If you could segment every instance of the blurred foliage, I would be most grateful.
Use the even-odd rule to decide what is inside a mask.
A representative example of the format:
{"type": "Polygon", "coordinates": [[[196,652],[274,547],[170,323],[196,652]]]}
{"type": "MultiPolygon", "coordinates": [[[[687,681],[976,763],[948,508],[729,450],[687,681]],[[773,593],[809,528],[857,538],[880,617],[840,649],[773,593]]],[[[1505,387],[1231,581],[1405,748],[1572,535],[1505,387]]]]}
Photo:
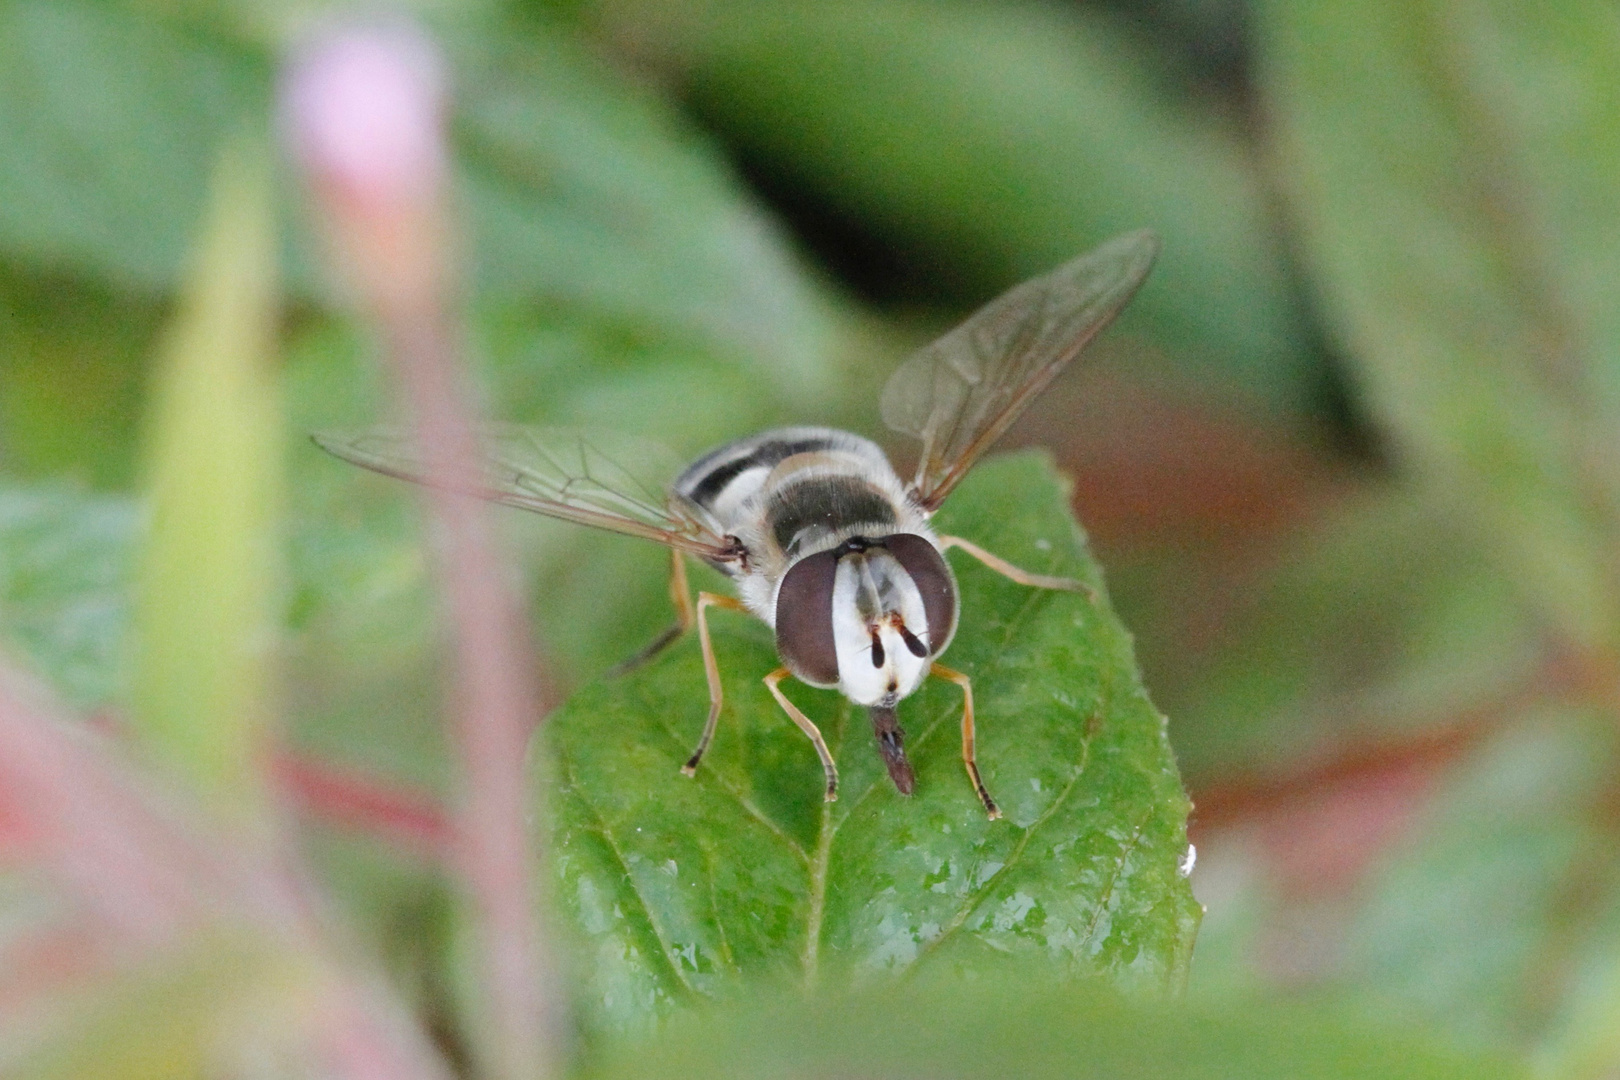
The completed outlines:
{"type": "Polygon", "coordinates": [[[220,1069],[251,1067],[252,1058],[272,1052],[274,1028],[295,1023],[310,1005],[317,976],[307,959],[244,933],[211,935],[152,961],[111,977],[52,1018],[21,1055],[8,1063],[8,1075],[35,1080],[74,1080],[85,1077],[117,1077],[121,1080],[171,1080],[218,1075],[220,1069]]]}
{"type": "Polygon", "coordinates": [[[1620,221],[1614,215],[1620,112],[1614,79],[1620,55],[1611,4],[1565,4],[1556,15],[1529,4],[1478,5],[1456,14],[1443,5],[1369,4],[1333,6],[1262,4],[1266,86],[1278,120],[1276,157],[1332,327],[1354,353],[1367,402],[1413,469],[1423,470],[1471,505],[1507,576],[1519,584],[1557,630],[1583,648],[1614,650],[1620,597],[1614,574],[1620,488],[1609,440],[1617,419],[1615,357],[1620,345],[1610,287],[1620,269],[1620,221]]]}
{"type": "Polygon", "coordinates": [[[186,250],[195,232],[219,141],[253,109],[262,115],[268,106],[264,67],[128,6],[90,0],[9,0],[0,6],[0,102],[0,140],[8,149],[0,158],[0,188],[7,192],[0,214],[0,234],[8,257],[39,267],[98,279],[149,296],[162,295],[178,283],[186,250]]]}
{"type": "Polygon", "coordinates": [[[1231,124],[1206,108],[1167,101],[1129,38],[1097,19],[1051,4],[817,0],[759,5],[729,0],[625,0],[604,5],[609,32],[672,72],[699,112],[766,172],[884,243],[935,288],[944,283],[966,298],[983,297],[1045,270],[1110,235],[1148,225],[1160,233],[1175,257],[1163,261],[1125,319],[1197,378],[1214,378],[1281,410],[1306,410],[1317,392],[1305,335],[1266,217],[1261,185],[1231,124]]]}
{"type": "Polygon", "coordinates": [[[131,451],[140,410],[144,365],[140,362],[158,324],[159,308],[150,301],[91,280],[48,273],[31,275],[8,267],[0,270],[0,441],[7,469],[34,475],[71,478],[106,488],[128,487],[135,473],[135,456],[131,451]]]}
{"type": "Polygon", "coordinates": [[[702,1020],[674,1025],[668,1034],[588,1072],[593,1078],[678,1077],[699,1073],[727,1078],[881,1076],[1083,1078],[1152,1077],[1174,1080],[1233,1077],[1333,1080],[1337,1078],[1509,1077],[1523,1074],[1510,1063],[1446,1050],[1407,1030],[1392,1034],[1329,1019],[1298,1006],[1246,1014],[1128,1000],[1092,984],[1059,989],[1035,980],[1012,981],[991,979],[964,987],[934,979],[880,992],[870,991],[811,1002],[767,999],[702,1020]]]}
{"type": "Polygon", "coordinates": [[[266,161],[240,149],[222,158],[204,239],[154,377],[146,468],[147,528],[138,575],[131,713],[144,745],[215,800],[247,816],[263,801],[262,759],[272,738],[271,657],[280,622],[281,408],[272,370],[276,314],[275,250],[266,161]]]}
{"type": "Polygon", "coordinates": [[[1580,711],[1543,708],[1491,738],[1453,778],[1431,809],[1424,830],[1400,845],[1368,883],[1369,899],[1346,937],[1346,979],[1381,987],[1381,1009],[1433,1017],[1475,1041],[1509,1046],[1538,1034],[1552,1016],[1569,1007],[1558,987],[1560,971],[1584,952],[1591,933],[1613,919],[1620,868],[1613,864],[1611,823],[1592,817],[1591,807],[1602,800],[1616,765],[1614,732],[1580,711]],[[1492,928],[1486,941],[1473,941],[1482,926],[1492,928]]]}
{"type": "Polygon", "coordinates": [[[126,658],[123,653],[128,628],[136,510],[126,498],[93,495],[57,485],[8,485],[0,491],[0,628],[7,657],[35,668],[69,704],[89,712],[127,699],[126,658]]]}
{"type": "Polygon", "coordinates": [[[1141,641],[1145,667],[1154,672],[1154,698],[1173,716],[1193,718],[1177,729],[1176,750],[1191,777],[1204,782],[1247,769],[1278,770],[1299,759],[1397,739],[1513,693],[1540,667],[1543,647],[1516,584],[1493,567],[1485,544],[1450,498],[1419,489],[1380,485],[1348,495],[1315,527],[1287,538],[1263,577],[1235,580],[1216,569],[1161,554],[1127,566],[1122,589],[1126,604],[1163,631],[1141,641]],[[1218,619],[1219,636],[1212,640],[1191,621],[1218,619]],[[1187,596],[1215,597],[1201,611],[1187,596]]]}
{"type": "MultiPolygon", "coordinates": [[[[470,230],[468,253],[484,304],[543,300],[550,324],[578,319],[614,352],[646,342],[722,358],[743,377],[781,391],[815,408],[837,389],[829,363],[837,358],[841,317],[803,273],[770,222],[691,134],[683,131],[657,102],[614,83],[611,72],[567,39],[546,35],[515,36],[485,30],[456,54],[461,69],[474,74],[463,92],[455,134],[465,168],[461,184],[470,230]]],[[[656,365],[627,362],[622,369],[658,378],[656,365]]],[[[608,418],[633,428],[636,416],[608,418]]]]}
{"type": "MultiPolygon", "coordinates": [[[[769,650],[759,628],[714,620],[730,702],[712,758],[694,783],[674,773],[704,705],[691,641],[629,680],[593,681],[669,622],[664,555],[647,545],[508,515],[556,693],[582,685],[553,734],[573,775],[553,791],[561,872],[554,900],[576,940],[592,1067],[604,1075],[1020,1072],[1181,1075],[1511,1075],[1513,1068],[1446,1049],[1481,1044],[1561,1078],[1606,1075],[1620,1058],[1620,876],[1614,807],[1620,460],[1616,450],[1620,16],[1606,3],[1156,0],[1062,3],[877,0],[746,5],[730,0],[417,4],[450,53],[457,92],[452,132],[469,341],[488,410],[501,419],[626,430],[688,456],[720,440],[789,419],[875,427],[874,391],[902,354],[946,315],[1124,228],[1151,225],[1166,238],[1164,262],[1103,351],[1133,386],[1193,401],[1196,423],[1168,426],[1120,397],[1044,420],[1042,438],[1161,537],[1080,505],[1193,788],[1202,928],[1187,1004],[1157,1010],[1080,988],[1045,989],[1059,927],[1103,910],[1115,950],[1073,965],[1162,979],[1184,969],[1192,908],[1174,870],[1185,800],[1114,618],[1076,598],[1044,598],[1024,615],[1045,629],[996,661],[976,651],[1022,598],[968,566],[960,663],[978,677],[986,777],[1010,809],[1037,805],[1006,776],[1071,776],[1081,744],[1118,750],[1096,793],[1032,833],[979,821],[948,731],[957,691],[934,686],[908,705],[922,786],[903,812],[883,785],[859,722],[839,743],[847,784],[836,832],[820,820],[814,757],[757,687],[769,650]],[[611,1032],[696,996],[739,997],[733,973],[802,979],[804,853],[827,838],[823,987],[884,966],[940,905],[964,919],[949,978],[911,979],[893,1000],[720,1006],[680,1020],[650,1049],[611,1032]],[[1262,447],[1256,470],[1279,485],[1213,490],[1241,466],[1201,436],[1231,417],[1262,447]],[[992,876],[987,896],[1036,908],[952,907],[970,872],[1023,843],[1020,881],[992,876]],[[1090,735],[1058,723],[1111,681],[1121,724],[1090,735]],[[1076,698],[1050,714],[1028,702],[1051,660],[1076,698]],[[1121,857],[1119,830],[1152,812],[1156,843],[1121,857]],[[1102,907],[1091,869],[1104,864],[1134,884],[1102,907]],[[918,892],[917,858],[958,873],[918,892]],[[762,809],[743,821],[726,787],[762,809]]],[[[388,415],[370,340],[325,276],[301,191],[276,177],[286,314],[279,325],[281,430],[230,424],[275,398],[195,400],[221,427],[182,439],[159,330],[188,317],[182,292],[215,164],[230,140],[264,141],[281,52],[321,3],[0,0],[0,643],[80,710],[117,717],[133,705],[135,567],[150,588],[234,555],[185,522],[218,506],[205,475],[256,486],[285,471],[285,566],[278,642],[289,749],[411,798],[447,791],[436,616],[412,493],[319,456],[302,435],[388,415]],[[144,423],[155,477],[186,492],[154,539],[133,489],[144,423]]],[[[458,1043],[454,910],[437,869],[315,810],[305,845],[351,926],[452,1050],[458,1043]]],[[[1028,460],[996,466],[949,511],[1017,559],[1026,540],[1067,535],[1045,473],[1028,460]]],[[[222,953],[198,983],[182,965],[110,1006],[95,1031],[208,1023],[209,987],[247,976],[222,953]]],[[[825,694],[796,691],[828,727],[858,719],[825,694]]],[[[199,633],[158,619],[145,634],[199,633]]]]}

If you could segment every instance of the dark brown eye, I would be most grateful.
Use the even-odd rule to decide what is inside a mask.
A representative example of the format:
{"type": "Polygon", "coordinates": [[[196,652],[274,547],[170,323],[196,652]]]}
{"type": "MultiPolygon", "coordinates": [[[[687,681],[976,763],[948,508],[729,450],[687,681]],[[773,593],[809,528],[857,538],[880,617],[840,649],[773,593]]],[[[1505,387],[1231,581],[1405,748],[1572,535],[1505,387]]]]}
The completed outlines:
{"type": "Polygon", "coordinates": [[[838,557],[836,551],[825,551],[800,560],[789,569],[778,589],[775,612],[775,633],[779,656],[798,678],[812,685],[823,687],[837,686],[839,679],[837,654],[832,617],[832,604],[838,557]]]}
{"type": "Polygon", "coordinates": [[[928,626],[928,650],[931,655],[940,655],[949,643],[956,627],[958,611],[958,599],[951,571],[939,551],[923,537],[914,534],[900,533],[885,537],[881,542],[909,575],[921,594],[928,626]]]}

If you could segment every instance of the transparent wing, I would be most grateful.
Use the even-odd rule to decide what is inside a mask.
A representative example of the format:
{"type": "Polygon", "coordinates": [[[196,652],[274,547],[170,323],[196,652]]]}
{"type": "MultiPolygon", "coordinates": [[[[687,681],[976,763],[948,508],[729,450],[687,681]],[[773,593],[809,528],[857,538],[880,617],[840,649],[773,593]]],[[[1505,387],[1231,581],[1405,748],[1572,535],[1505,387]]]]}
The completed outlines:
{"type": "Polygon", "coordinates": [[[1161,246],[1155,233],[1144,230],[1121,235],[1043,276],[1018,285],[969,317],[964,323],[907,359],[888,381],[881,398],[882,417],[889,427],[922,440],[922,449],[913,487],[923,506],[931,512],[1022,411],[1121,310],[1145,279],[1161,246]]]}
{"type": "MultiPolygon", "coordinates": [[[[711,560],[734,561],[744,554],[737,543],[716,534],[691,508],[645,485],[578,433],[517,426],[490,426],[479,431],[481,458],[466,475],[453,475],[445,485],[457,491],[540,514],[650,540],[711,560]]],[[[339,458],[379,473],[425,485],[430,483],[428,465],[412,437],[400,428],[379,427],[356,432],[315,434],[315,443],[339,458]]]]}

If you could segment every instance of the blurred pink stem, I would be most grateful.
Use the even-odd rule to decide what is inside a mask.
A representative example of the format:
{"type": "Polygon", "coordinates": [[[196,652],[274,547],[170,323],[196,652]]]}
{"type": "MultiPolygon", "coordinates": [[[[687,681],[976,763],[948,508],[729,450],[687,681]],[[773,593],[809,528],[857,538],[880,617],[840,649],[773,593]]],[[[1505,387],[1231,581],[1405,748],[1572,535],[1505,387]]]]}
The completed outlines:
{"type": "Polygon", "coordinates": [[[516,588],[503,567],[485,505],[433,480],[475,473],[478,450],[472,413],[462,380],[458,332],[450,299],[451,229],[445,209],[449,170],[443,132],[446,82],[442,58],[431,39],[406,22],[328,30],[291,64],[282,99],[288,136],[328,217],[334,254],[378,323],[428,468],[427,493],[439,580],[453,640],[455,735],[463,765],[456,857],[476,907],[484,1014],[475,1032],[483,1065],[503,1080],[547,1076],[548,1025],[550,984],[538,934],[526,826],[525,748],[539,713],[533,650],[516,588]]]}
{"type": "Polygon", "coordinates": [[[333,992],[321,1043],[326,1056],[342,1080],[403,1080],[414,1077],[423,1080],[450,1080],[450,1074],[409,1014],[384,988],[353,981],[333,992]]]}
{"type": "MultiPolygon", "coordinates": [[[[532,674],[535,660],[519,599],[521,593],[505,575],[485,505],[442,484],[426,489],[437,546],[437,572],[447,604],[454,642],[457,735],[465,773],[458,814],[459,864],[465,874],[478,909],[487,1005],[497,1074],[509,1078],[542,1076],[545,999],[526,825],[527,791],[524,765],[528,738],[539,716],[537,688],[532,674]]],[[[455,364],[456,351],[434,307],[417,306],[408,311],[394,310],[385,321],[388,350],[398,367],[427,460],[450,475],[468,475],[479,452],[455,364]]]]}

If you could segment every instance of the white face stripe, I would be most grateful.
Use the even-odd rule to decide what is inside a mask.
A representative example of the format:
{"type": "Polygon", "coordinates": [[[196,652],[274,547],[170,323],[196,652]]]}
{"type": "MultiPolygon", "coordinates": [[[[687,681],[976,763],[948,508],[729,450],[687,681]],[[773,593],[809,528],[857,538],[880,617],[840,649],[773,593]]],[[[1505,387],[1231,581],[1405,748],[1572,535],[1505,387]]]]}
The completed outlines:
{"type": "Polygon", "coordinates": [[[908,648],[892,617],[897,616],[922,644],[928,645],[926,615],[921,594],[902,566],[886,551],[875,549],[841,558],[836,571],[832,607],[834,639],[837,652],[841,692],[858,705],[872,705],[896,701],[912,693],[927,675],[929,657],[916,657],[908,648]],[[873,632],[875,627],[882,652],[882,666],[873,664],[873,632]]]}

